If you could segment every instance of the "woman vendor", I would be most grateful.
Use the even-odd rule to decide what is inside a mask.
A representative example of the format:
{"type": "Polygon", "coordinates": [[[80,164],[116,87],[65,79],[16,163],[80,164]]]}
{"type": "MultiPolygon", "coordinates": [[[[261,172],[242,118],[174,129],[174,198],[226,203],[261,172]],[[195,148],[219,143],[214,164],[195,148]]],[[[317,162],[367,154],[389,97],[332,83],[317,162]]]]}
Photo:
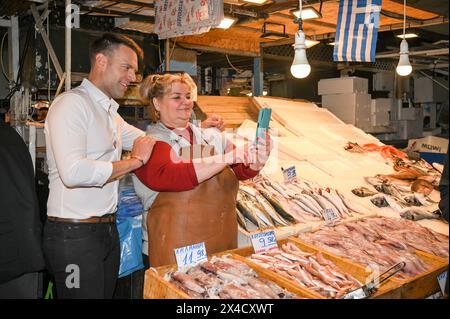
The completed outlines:
{"type": "Polygon", "coordinates": [[[137,193],[144,205],[145,211],[143,221],[143,253],[148,254],[151,267],[176,263],[174,249],[198,243],[205,242],[207,255],[237,247],[237,224],[235,208],[238,189],[238,180],[253,178],[263,167],[269,156],[271,148],[270,137],[266,134],[255,144],[237,147],[224,139],[219,131],[215,129],[203,130],[189,123],[193,103],[191,93],[195,85],[187,75],[181,74],[149,75],[141,85],[141,95],[149,100],[159,114],[159,121],[148,128],[147,133],[157,140],[152,155],[147,164],[135,171],[134,184],[137,193]]]}

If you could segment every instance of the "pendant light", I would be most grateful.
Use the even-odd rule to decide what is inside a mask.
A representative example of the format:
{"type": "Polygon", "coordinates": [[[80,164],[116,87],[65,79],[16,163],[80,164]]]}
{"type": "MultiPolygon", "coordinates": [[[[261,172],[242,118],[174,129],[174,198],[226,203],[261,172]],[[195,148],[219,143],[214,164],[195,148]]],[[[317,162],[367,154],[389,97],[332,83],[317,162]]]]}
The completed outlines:
{"type": "Polygon", "coordinates": [[[406,16],[406,0],[404,0],[404,13],[403,34],[403,40],[401,41],[400,48],[400,55],[399,62],[396,68],[396,72],[401,76],[405,76],[409,75],[412,71],[412,67],[409,60],[409,55],[408,44],[405,38],[406,16]]]}
{"type": "MultiPolygon", "coordinates": [[[[290,70],[293,76],[297,78],[304,78],[308,76],[311,71],[311,67],[308,62],[306,54],[306,47],[305,42],[306,38],[304,33],[302,29],[302,19],[300,14],[300,17],[294,21],[299,24],[299,29],[295,36],[294,50],[295,50],[293,63],[292,64],[290,70]]],[[[299,0],[299,7],[301,13],[302,11],[302,0],[299,0]]]]}

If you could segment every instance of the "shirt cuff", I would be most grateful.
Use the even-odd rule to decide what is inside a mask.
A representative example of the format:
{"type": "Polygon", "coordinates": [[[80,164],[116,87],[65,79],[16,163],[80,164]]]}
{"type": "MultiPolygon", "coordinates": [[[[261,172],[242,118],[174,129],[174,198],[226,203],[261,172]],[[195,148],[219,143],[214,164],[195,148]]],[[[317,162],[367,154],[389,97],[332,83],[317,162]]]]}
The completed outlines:
{"type": "Polygon", "coordinates": [[[94,179],[98,184],[95,186],[101,186],[105,185],[111,176],[113,171],[113,166],[112,162],[98,161],[96,161],[96,167],[94,173],[94,179]]]}

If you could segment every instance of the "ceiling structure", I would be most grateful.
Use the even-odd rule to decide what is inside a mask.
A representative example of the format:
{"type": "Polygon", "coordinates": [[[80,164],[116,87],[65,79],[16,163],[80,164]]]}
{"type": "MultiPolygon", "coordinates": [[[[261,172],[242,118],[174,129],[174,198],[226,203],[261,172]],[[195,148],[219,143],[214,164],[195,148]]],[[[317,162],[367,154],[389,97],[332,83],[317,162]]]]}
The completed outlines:
{"type": "MultiPolygon", "coordinates": [[[[209,59],[217,66],[226,64],[230,61],[238,67],[252,68],[252,58],[261,55],[261,47],[273,47],[280,46],[279,52],[286,52],[280,60],[289,60],[294,51],[289,49],[294,40],[294,36],[298,28],[291,11],[298,8],[298,0],[271,0],[262,5],[255,5],[239,0],[225,0],[224,13],[239,19],[229,30],[213,29],[201,35],[177,37],[174,45],[202,52],[199,58],[199,63],[209,59]],[[261,37],[265,22],[267,29],[271,27],[280,30],[279,25],[284,26],[287,38],[280,40],[272,40],[261,37]]],[[[412,61],[424,65],[442,66],[448,70],[448,0],[408,0],[406,12],[406,29],[418,32],[418,38],[408,40],[412,61]]],[[[149,34],[153,33],[154,18],[154,0],[72,0],[72,3],[78,4],[82,15],[98,15],[114,17],[116,27],[127,30],[131,30],[149,34]]],[[[315,51],[324,51],[313,55],[327,58],[331,48],[325,44],[334,40],[339,6],[339,0],[303,0],[303,8],[313,7],[322,14],[322,18],[303,20],[303,30],[308,38],[321,41],[320,45],[308,50],[308,56],[315,51]]],[[[382,0],[382,8],[380,16],[379,39],[377,46],[377,61],[398,59],[400,39],[394,36],[403,28],[403,0],[382,0]]],[[[45,3],[45,0],[10,1],[0,0],[0,15],[25,13],[23,6],[32,3],[45,3]]],[[[54,0],[49,3],[64,5],[64,0],[54,0]]],[[[277,50],[271,49],[272,58],[277,50]]]]}

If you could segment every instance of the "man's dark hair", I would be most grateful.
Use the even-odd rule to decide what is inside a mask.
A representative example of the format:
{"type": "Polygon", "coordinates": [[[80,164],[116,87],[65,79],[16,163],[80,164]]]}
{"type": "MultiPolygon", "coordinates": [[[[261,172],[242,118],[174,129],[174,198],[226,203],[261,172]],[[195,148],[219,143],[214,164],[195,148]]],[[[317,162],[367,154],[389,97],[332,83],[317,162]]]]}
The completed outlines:
{"type": "Polygon", "coordinates": [[[124,45],[130,48],[135,51],[138,57],[142,60],[143,58],[143,52],[139,45],[135,41],[128,37],[123,35],[110,33],[106,33],[102,36],[91,43],[90,50],[90,60],[92,65],[95,60],[95,56],[99,53],[102,53],[106,55],[110,53],[114,50],[120,45],[124,45]]]}

